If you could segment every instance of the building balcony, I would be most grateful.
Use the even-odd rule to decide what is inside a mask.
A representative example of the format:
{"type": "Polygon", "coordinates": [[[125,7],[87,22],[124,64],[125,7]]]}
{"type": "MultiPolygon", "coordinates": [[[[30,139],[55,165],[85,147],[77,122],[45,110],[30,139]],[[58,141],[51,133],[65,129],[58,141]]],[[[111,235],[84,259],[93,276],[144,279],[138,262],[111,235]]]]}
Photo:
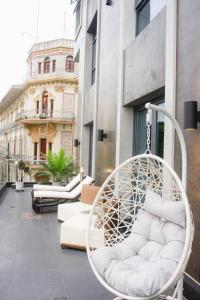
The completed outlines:
{"type": "Polygon", "coordinates": [[[68,72],[63,69],[56,69],[56,71],[52,72],[53,71],[45,73],[41,72],[40,74],[37,72],[29,72],[25,77],[26,82],[29,83],[33,83],[47,81],[59,81],[59,80],[67,82],[72,82],[77,83],[78,79],[78,69],[76,68],[75,67],[74,72],[68,72]]]}
{"type": "Polygon", "coordinates": [[[18,124],[37,124],[56,123],[66,124],[69,123],[73,123],[75,116],[74,112],[56,111],[52,112],[54,113],[45,112],[37,113],[33,110],[28,110],[17,114],[16,117],[15,122],[18,124]]]}

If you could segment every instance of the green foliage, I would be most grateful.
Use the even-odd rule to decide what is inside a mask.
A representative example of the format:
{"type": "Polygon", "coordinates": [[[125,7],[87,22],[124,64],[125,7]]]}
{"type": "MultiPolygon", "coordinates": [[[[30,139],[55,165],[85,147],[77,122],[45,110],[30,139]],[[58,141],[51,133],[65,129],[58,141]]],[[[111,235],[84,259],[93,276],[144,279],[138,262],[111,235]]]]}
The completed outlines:
{"type": "Polygon", "coordinates": [[[30,171],[30,166],[29,162],[28,162],[21,160],[19,162],[18,160],[17,167],[17,174],[16,174],[17,176],[16,177],[17,181],[21,181],[22,182],[24,177],[24,173],[29,173],[30,171]]]}
{"type": "Polygon", "coordinates": [[[22,160],[20,160],[17,165],[19,170],[23,171],[24,169],[25,171],[26,166],[26,162],[22,160]]]}
{"type": "Polygon", "coordinates": [[[38,175],[44,177],[51,177],[54,182],[67,182],[71,177],[75,175],[75,172],[76,168],[72,157],[68,156],[66,156],[63,149],[62,149],[57,153],[59,154],[52,153],[50,150],[47,155],[47,163],[41,163],[42,168],[43,169],[36,173],[37,177],[38,175]]]}

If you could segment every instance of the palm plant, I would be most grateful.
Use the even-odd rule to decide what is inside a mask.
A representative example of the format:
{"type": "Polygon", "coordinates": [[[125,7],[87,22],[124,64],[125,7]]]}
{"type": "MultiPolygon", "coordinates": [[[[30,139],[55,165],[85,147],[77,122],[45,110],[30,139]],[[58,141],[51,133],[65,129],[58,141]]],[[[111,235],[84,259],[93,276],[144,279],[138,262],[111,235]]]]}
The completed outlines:
{"type": "Polygon", "coordinates": [[[64,151],[62,148],[57,154],[50,151],[48,151],[47,158],[47,162],[41,162],[42,169],[35,174],[38,176],[44,177],[48,177],[52,178],[53,182],[66,182],[70,179],[69,178],[75,175],[75,172],[76,168],[72,157],[68,156],[66,156],[64,151]]]}

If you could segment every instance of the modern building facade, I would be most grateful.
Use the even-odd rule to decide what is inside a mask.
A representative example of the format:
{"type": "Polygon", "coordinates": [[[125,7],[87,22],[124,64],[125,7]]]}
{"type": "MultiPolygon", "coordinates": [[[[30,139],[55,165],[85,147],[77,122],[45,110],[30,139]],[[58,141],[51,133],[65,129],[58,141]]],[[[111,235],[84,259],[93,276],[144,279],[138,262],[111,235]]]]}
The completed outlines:
{"type": "MultiPolygon", "coordinates": [[[[197,38],[200,34],[200,2],[196,0],[192,1],[182,0],[114,0],[110,1],[94,0],[77,0],[75,5],[76,21],[76,34],[74,55],[75,61],[79,63],[79,100],[81,104],[78,114],[79,130],[76,134],[80,140],[80,161],[86,172],[95,177],[97,184],[101,184],[111,171],[123,161],[136,154],[143,153],[146,147],[146,138],[145,103],[149,102],[164,106],[171,113],[176,117],[183,128],[183,111],[184,101],[198,99],[200,95],[199,83],[200,63],[199,39],[197,38]]],[[[199,182],[200,174],[198,149],[200,144],[199,131],[194,132],[184,132],[186,140],[188,153],[188,195],[191,202],[196,228],[192,255],[187,271],[193,282],[200,282],[200,244],[199,240],[200,228],[200,187],[199,182]]],[[[154,114],[153,118],[151,142],[152,152],[166,159],[176,170],[181,176],[181,154],[172,125],[159,114],[154,114]]]]}
{"type": "Polygon", "coordinates": [[[28,56],[27,63],[28,70],[27,79],[24,84],[12,87],[0,103],[0,141],[1,153],[7,149],[9,159],[17,159],[22,158],[26,160],[34,161],[43,160],[48,150],[56,152],[63,148],[66,154],[72,156],[75,154],[73,144],[75,123],[77,107],[77,92],[78,88],[77,73],[77,65],[73,61],[73,50],[74,44],[73,40],[59,39],[57,40],[49,41],[35,44],[31,49],[28,56]]]}

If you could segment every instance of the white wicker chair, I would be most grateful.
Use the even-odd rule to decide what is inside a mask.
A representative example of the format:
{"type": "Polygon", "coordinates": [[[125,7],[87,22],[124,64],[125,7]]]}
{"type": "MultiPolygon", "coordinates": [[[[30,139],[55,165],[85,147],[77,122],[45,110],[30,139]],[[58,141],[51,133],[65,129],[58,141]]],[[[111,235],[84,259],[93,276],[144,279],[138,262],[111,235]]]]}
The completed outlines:
{"type": "MultiPolygon", "coordinates": [[[[175,172],[166,161],[152,154],[142,154],[129,159],[122,164],[110,175],[102,186],[94,202],[90,215],[90,220],[87,237],[87,253],[90,264],[94,273],[103,286],[118,297],[117,299],[141,300],[160,299],[176,299],[181,300],[183,291],[183,276],[190,255],[193,236],[193,229],[192,216],[189,203],[185,192],[186,176],[186,161],[183,162],[183,174],[182,183],[175,172]],[[160,289],[153,294],[146,296],[131,295],[122,290],[118,290],[101,274],[93,260],[96,250],[92,245],[98,244],[97,236],[92,235],[93,222],[92,222],[94,215],[98,215],[95,227],[104,232],[104,243],[100,248],[114,248],[122,243],[131,235],[131,231],[144,205],[146,192],[149,188],[156,194],[162,197],[169,201],[183,201],[185,210],[185,241],[180,259],[170,277],[160,289]]],[[[148,108],[162,111],[172,120],[177,131],[181,142],[183,159],[186,157],[185,147],[182,134],[176,121],[162,108],[158,108],[150,104],[148,108]]]]}

